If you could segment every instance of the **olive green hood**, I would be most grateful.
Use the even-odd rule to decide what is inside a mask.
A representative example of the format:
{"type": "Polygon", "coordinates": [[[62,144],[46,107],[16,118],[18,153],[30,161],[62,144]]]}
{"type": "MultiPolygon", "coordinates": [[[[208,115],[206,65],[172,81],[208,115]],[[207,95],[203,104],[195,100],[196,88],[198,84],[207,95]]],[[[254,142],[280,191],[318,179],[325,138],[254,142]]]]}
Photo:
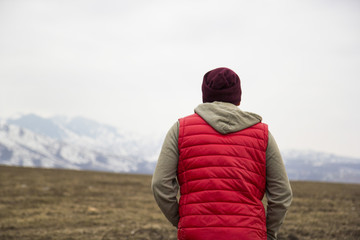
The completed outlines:
{"type": "Polygon", "coordinates": [[[222,134],[226,134],[239,131],[247,128],[261,122],[262,118],[258,115],[254,113],[242,111],[235,105],[230,103],[222,102],[214,102],[210,103],[205,103],[201,104],[195,108],[195,112],[217,131],[222,134]]]}

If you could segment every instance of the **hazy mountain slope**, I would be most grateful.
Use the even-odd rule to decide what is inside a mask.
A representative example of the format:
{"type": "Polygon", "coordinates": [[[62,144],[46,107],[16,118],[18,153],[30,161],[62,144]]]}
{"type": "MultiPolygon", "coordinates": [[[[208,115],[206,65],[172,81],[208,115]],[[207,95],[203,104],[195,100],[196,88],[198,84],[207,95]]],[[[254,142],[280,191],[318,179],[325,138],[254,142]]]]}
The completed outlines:
{"type": "Polygon", "coordinates": [[[295,180],[305,180],[318,181],[337,182],[360,183],[360,159],[337,156],[333,154],[330,154],[312,151],[296,151],[287,151],[283,152],[283,156],[288,175],[290,179],[295,180]]]}
{"type": "MultiPolygon", "coordinates": [[[[30,130],[16,125],[4,124],[0,124],[0,163],[8,165],[65,168],[95,170],[122,172],[152,173],[155,163],[146,161],[140,154],[140,152],[133,151],[137,146],[128,142],[120,145],[119,141],[114,134],[106,133],[109,137],[108,141],[114,139],[114,145],[119,144],[119,146],[113,149],[106,147],[102,140],[103,136],[98,139],[74,133],[60,125],[50,124],[47,121],[44,128],[38,126],[32,127],[39,133],[36,133],[30,130]],[[126,147],[131,146],[132,150],[126,147]],[[52,125],[52,129],[47,127],[52,125]]],[[[31,120],[35,120],[32,115],[31,120]]]]}
{"type": "Polygon", "coordinates": [[[155,154],[161,143],[161,139],[155,139],[137,135],[127,132],[119,133],[116,128],[105,124],[98,123],[95,121],[81,117],[69,118],[58,116],[51,118],[45,118],[32,114],[28,114],[12,119],[5,120],[7,124],[19,126],[24,129],[27,129],[35,133],[76,145],[89,147],[100,150],[122,155],[136,155],[148,160],[152,159],[155,154]]]}
{"type": "MultiPolygon", "coordinates": [[[[29,114],[4,121],[0,125],[0,164],[24,166],[66,168],[138,173],[152,173],[155,167],[157,157],[159,153],[163,139],[161,138],[147,137],[119,131],[114,127],[81,117],[73,118],[67,118],[59,116],[47,119],[33,114],[29,114]]],[[[360,159],[350,158],[312,151],[297,151],[293,150],[282,152],[289,178],[295,180],[329,181],[334,182],[355,182],[360,183],[360,159]]]]}

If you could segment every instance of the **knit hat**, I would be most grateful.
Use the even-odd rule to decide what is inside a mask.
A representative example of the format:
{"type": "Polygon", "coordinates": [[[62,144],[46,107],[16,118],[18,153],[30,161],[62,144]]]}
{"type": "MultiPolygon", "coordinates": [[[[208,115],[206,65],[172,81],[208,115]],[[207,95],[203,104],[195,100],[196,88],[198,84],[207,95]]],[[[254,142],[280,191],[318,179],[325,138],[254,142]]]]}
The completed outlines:
{"type": "Polygon", "coordinates": [[[219,101],[232,103],[236,105],[240,104],[241,98],[241,92],[240,79],[236,73],[230,69],[226,68],[217,68],[207,72],[204,76],[202,85],[203,101],[204,103],[207,102],[219,101]]]}

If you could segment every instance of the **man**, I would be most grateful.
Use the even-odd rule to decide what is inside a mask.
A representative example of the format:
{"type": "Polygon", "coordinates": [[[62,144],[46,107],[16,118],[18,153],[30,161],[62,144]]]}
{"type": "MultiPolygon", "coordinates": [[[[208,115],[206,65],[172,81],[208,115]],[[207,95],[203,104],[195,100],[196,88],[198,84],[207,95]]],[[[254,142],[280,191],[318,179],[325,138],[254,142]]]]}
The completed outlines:
{"type": "Polygon", "coordinates": [[[196,108],[194,114],[181,119],[172,126],[165,139],[152,180],[152,188],[156,202],[166,217],[178,230],[178,239],[195,240],[234,240],[277,240],[277,234],[292,200],[292,192],[279,149],[273,137],[259,115],[253,113],[241,111],[238,107],[241,100],[241,92],[240,79],[236,73],[227,68],[218,68],[205,73],[202,86],[203,103],[196,108]],[[268,200],[266,214],[262,202],[265,193],[268,200]],[[180,185],[180,199],[178,203],[176,196],[180,185]]]}

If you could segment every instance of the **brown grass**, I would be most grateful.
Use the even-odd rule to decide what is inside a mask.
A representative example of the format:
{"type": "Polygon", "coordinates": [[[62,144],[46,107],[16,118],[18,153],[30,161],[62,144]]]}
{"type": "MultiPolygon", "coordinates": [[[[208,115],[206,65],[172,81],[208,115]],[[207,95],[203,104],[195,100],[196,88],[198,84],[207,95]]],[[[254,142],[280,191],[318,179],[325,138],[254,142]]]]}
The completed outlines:
{"type": "MultiPolygon", "coordinates": [[[[99,240],[120,239],[147,239],[151,240],[170,239],[176,239],[176,229],[169,224],[161,213],[153,199],[150,188],[151,176],[65,170],[42,169],[0,166],[0,239],[95,239],[99,240]]],[[[360,239],[360,185],[302,182],[292,182],[294,197],[293,203],[279,235],[280,240],[313,239],[360,239]]]]}

